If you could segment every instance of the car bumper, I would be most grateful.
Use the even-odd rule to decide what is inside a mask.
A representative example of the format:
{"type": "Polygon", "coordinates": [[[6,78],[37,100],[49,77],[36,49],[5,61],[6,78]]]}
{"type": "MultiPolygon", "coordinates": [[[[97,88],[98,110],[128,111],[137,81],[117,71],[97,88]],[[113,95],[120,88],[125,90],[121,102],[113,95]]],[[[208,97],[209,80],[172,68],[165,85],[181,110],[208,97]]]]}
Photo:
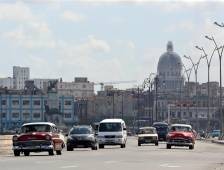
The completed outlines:
{"type": "Polygon", "coordinates": [[[168,141],[167,143],[168,145],[177,146],[193,146],[194,144],[195,143],[189,142],[178,142],[172,141],[168,141]]]}
{"type": "Polygon", "coordinates": [[[14,152],[15,150],[18,151],[22,151],[20,152],[26,151],[35,152],[48,151],[54,149],[54,146],[52,145],[42,145],[40,146],[13,146],[12,150],[13,148],[14,152]]]}
{"type": "Polygon", "coordinates": [[[67,142],[67,146],[74,148],[81,148],[92,147],[96,145],[96,142],[95,141],[81,140],[71,141],[73,140],[67,142]]]}
{"type": "Polygon", "coordinates": [[[146,143],[144,144],[151,143],[157,143],[158,141],[158,139],[142,139],[140,140],[139,138],[138,142],[142,144],[146,143]]]}
{"type": "Polygon", "coordinates": [[[109,145],[120,145],[125,143],[125,140],[122,138],[114,138],[110,139],[104,138],[100,138],[102,139],[98,139],[98,143],[100,144],[109,145]]]}

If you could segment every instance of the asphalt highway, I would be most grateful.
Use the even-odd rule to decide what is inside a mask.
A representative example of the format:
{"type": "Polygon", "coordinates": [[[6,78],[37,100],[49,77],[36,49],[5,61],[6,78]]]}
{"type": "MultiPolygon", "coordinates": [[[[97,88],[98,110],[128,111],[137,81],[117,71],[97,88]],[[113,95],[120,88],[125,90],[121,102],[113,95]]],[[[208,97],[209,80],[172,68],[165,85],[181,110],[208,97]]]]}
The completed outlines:
{"type": "Polygon", "coordinates": [[[48,156],[48,153],[31,153],[31,156],[27,157],[23,156],[15,157],[12,154],[8,155],[0,156],[0,170],[65,170],[75,169],[80,170],[167,170],[165,169],[174,170],[224,170],[224,145],[215,144],[207,142],[197,141],[194,151],[187,148],[181,147],[174,147],[167,151],[165,143],[159,143],[159,146],[149,145],[137,146],[137,140],[132,136],[128,141],[126,148],[122,149],[117,146],[107,146],[103,149],[93,151],[90,149],[75,149],[74,151],[68,152],[64,149],[61,156],[56,155],[52,156],[48,156]]]}

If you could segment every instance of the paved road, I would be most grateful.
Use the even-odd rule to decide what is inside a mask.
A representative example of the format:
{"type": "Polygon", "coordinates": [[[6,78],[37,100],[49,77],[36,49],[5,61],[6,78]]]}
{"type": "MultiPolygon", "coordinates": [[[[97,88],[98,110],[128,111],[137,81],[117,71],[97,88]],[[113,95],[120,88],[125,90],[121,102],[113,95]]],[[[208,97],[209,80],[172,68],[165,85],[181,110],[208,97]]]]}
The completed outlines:
{"type": "Polygon", "coordinates": [[[22,170],[26,169],[37,170],[45,170],[43,169],[52,170],[74,169],[81,170],[150,170],[167,170],[165,169],[174,170],[224,170],[224,149],[223,145],[209,143],[203,142],[198,141],[195,146],[195,150],[189,150],[186,148],[174,148],[170,150],[165,149],[165,143],[160,143],[158,147],[151,145],[147,145],[139,147],[137,146],[137,142],[135,138],[129,138],[128,143],[126,148],[124,149],[114,146],[109,146],[104,149],[93,151],[89,149],[77,149],[72,152],[68,152],[64,150],[63,155],[59,156],[47,156],[47,153],[31,153],[31,156],[27,157],[23,156],[15,157],[11,155],[5,156],[0,156],[0,170],[2,166],[3,170],[22,170]]]}

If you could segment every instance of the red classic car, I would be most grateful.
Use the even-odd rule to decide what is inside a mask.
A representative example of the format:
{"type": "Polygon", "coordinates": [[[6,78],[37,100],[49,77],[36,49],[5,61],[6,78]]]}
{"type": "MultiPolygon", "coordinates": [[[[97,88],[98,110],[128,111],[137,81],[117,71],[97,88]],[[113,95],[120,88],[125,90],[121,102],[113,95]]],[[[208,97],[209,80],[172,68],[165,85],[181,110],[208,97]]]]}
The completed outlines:
{"type": "Polygon", "coordinates": [[[167,136],[167,149],[171,149],[171,146],[185,146],[190,148],[188,149],[194,149],[195,140],[195,136],[193,131],[191,125],[183,124],[175,124],[171,125],[170,131],[167,136]]]}
{"type": "Polygon", "coordinates": [[[16,156],[20,156],[20,153],[24,153],[25,156],[29,156],[30,152],[40,152],[45,151],[49,153],[49,155],[54,155],[55,150],[57,155],[61,155],[61,151],[65,146],[64,140],[64,136],[61,133],[57,128],[55,124],[47,122],[36,122],[34,123],[28,123],[23,125],[20,130],[19,134],[13,136],[12,141],[13,139],[13,147],[14,155],[16,156]]]}

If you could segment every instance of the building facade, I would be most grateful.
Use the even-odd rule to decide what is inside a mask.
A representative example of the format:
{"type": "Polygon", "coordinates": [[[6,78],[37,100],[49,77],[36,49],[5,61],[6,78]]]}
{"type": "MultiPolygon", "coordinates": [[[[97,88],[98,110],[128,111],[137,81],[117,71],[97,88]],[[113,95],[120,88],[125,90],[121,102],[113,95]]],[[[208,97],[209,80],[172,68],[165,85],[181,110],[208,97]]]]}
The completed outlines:
{"type": "Polygon", "coordinates": [[[83,99],[90,98],[94,96],[94,83],[90,82],[89,82],[87,78],[78,77],[74,79],[76,80],[72,82],[63,82],[62,80],[58,82],[57,86],[58,94],[62,96],[71,95],[76,99],[83,99]]]}
{"type": "Polygon", "coordinates": [[[14,89],[21,90],[19,89],[24,89],[25,85],[25,81],[30,79],[30,69],[27,67],[25,67],[13,66],[13,75],[14,85],[14,89]]]}
{"type": "Polygon", "coordinates": [[[5,130],[13,130],[19,127],[24,123],[30,122],[49,121],[53,122],[59,125],[68,124],[74,124],[77,118],[76,118],[74,110],[74,98],[71,96],[56,96],[58,103],[54,106],[49,107],[49,103],[53,100],[51,99],[50,95],[34,95],[12,94],[2,94],[0,97],[0,108],[1,114],[0,118],[2,127],[5,130]]]}

